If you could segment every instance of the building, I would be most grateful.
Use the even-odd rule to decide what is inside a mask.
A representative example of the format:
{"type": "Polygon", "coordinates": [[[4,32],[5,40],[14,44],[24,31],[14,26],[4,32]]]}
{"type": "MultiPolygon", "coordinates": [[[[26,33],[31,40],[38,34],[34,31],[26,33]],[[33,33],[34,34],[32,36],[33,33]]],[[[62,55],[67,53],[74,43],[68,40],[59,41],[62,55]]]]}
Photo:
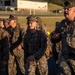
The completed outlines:
{"type": "Polygon", "coordinates": [[[14,7],[18,9],[30,9],[43,10],[47,11],[48,10],[48,6],[47,2],[39,1],[41,0],[35,1],[23,0],[0,0],[0,6],[10,6],[14,7]]]}
{"type": "Polygon", "coordinates": [[[17,0],[0,0],[0,6],[16,6],[17,0]]]}

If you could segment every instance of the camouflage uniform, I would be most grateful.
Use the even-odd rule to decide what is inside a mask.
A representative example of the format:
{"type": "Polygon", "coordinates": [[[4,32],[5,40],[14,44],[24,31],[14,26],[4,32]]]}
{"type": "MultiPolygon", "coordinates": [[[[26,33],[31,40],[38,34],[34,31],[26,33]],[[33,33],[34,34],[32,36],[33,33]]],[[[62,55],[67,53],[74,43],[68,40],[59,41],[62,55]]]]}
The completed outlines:
{"type": "Polygon", "coordinates": [[[7,31],[8,31],[11,36],[9,41],[10,43],[10,53],[8,65],[8,71],[9,75],[16,75],[17,71],[16,73],[16,63],[18,65],[20,70],[22,74],[25,74],[24,61],[24,50],[23,49],[19,50],[18,51],[18,47],[17,49],[18,45],[21,45],[23,48],[23,41],[25,30],[22,26],[19,26],[21,25],[17,23],[16,27],[15,28],[9,27],[7,31]]]}
{"type": "Polygon", "coordinates": [[[8,36],[7,38],[8,35],[9,34],[0,27],[0,75],[8,75],[7,70],[9,69],[7,69],[9,57],[9,49],[8,36]]]}
{"type": "Polygon", "coordinates": [[[59,71],[58,75],[75,75],[75,12],[74,12],[75,10],[75,9],[72,8],[75,7],[75,5],[73,5],[73,3],[69,1],[67,1],[63,4],[65,4],[64,13],[66,19],[62,20],[59,25],[60,26],[56,27],[56,31],[59,33],[60,33],[61,38],[62,42],[62,49],[58,58],[58,67],[59,65],[58,69],[59,67],[59,71]],[[73,12],[74,14],[72,15],[73,12]],[[71,15],[73,16],[70,16],[71,15]]]}
{"type": "MultiPolygon", "coordinates": [[[[24,45],[25,49],[24,47],[25,51],[24,49],[25,53],[25,59],[26,65],[25,63],[26,69],[26,75],[48,75],[48,71],[47,60],[45,56],[45,52],[47,44],[47,41],[45,33],[44,33],[41,31],[34,29],[31,29],[27,30],[27,31],[24,37],[24,45]],[[29,62],[28,57],[32,56],[32,54],[35,58],[35,59],[30,61],[29,62]],[[38,40],[38,34],[42,34],[41,35],[38,40]],[[36,70],[38,69],[38,71],[39,69],[38,74],[36,70]]],[[[36,16],[29,16],[27,20],[28,22],[31,21],[36,21],[36,16]]]]}
{"type": "Polygon", "coordinates": [[[37,23],[38,21],[37,30],[43,31],[46,35],[47,39],[47,46],[45,54],[46,58],[49,59],[51,55],[52,50],[51,49],[51,43],[49,38],[50,38],[49,34],[50,36],[50,32],[47,32],[45,25],[46,27],[46,25],[39,16],[38,18],[37,16],[37,23]]]}
{"type": "Polygon", "coordinates": [[[55,29],[58,30],[60,32],[62,40],[62,49],[58,59],[59,67],[59,73],[60,71],[59,75],[75,75],[75,40],[74,42],[75,38],[75,20],[74,20],[70,22],[66,20],[68,19],[64,19],[60,24],[58,28],[55,29]]]}
{"type": "Polygon", "coordinates": [[[60,24],[62,24],[57,28],[57,30],[60,29],[59,31],[61,33],[61,36],[62,36],[62,49],[58,59],[58,62],[59,62],[59,71],[60,71],[60,75],[74,75],[75,74],[75,59],[74,58],[75,58],[75,52],[73,51],[75,47],[74,47],[74,40],[75,38],[74,38],[74,31],[75,29],[74,26],[75,26],[75,20],[74,21],[68,24],[68,23],[66,19],[61,22],[60,24]],[[72,27],[69,27],[69,28],[68,27],[69,25],[72,27]],[[68,28],[68,29],[67,28],[68,28]]]}

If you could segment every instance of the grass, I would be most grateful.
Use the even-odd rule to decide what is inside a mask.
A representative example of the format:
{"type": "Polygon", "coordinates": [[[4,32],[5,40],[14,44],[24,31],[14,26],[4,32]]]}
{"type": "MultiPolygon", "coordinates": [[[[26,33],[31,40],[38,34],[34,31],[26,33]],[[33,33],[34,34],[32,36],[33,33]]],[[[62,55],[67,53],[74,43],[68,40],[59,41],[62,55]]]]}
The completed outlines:
{"type": "Polygon", "coordinates": [[[59,17],[61,18],[55,17],[52,18],[50,17],[46,18],[42,18],[42,20],[46,23],[46,27],[47,31],[51,31],[50,32],[54,30],[55,28],[55,24],[56,22],[60,22],[64,17],[59,17]]]}
{"type": "MultiPolygon", "coordinates": [[[[39,12],[38,11],[35,11],[35,14],[40,14],[41,15],[43,14],[46,15],[47,14],[47,15],[55,15],[55,17],[41,17],[42,19],[46,23],[46,29],[49,31],[50,31],[50,32],[54,30],[55,27],[55,23],[58,21],[60,22],[64,18],[63,16],[62,17],[60,17],[56,15],[63,15],[63,13],[60,14],[60,13],[52,13],[52,12],[50,12],[50,10],[56,10],[56,9],[61,9],[63,11],[63,7],[51,3],[48,6],[49,10],[48,12],[39,11],[39,12]],[[56,16],[57,16],[57,17],[56,16]]],[[[11,11],[5,11],[5,12],[4,11],[0,11],[0,14],[16,14],[16,13],[21,15],[21,14],[26,14],[29,15],[29,11],[27,10],[27,11],[24,11],[22,12],[22,11],[13,11],[12,13],[11,11]]],[[[18,17],[19,23],[22,25],[26,28],[26,17],[18,17]]],[[[0,18],[8,18],[8,16],[0,16],[0,18]]],[[[34,13],[33,10],[32,13],[34,13]]]]}
{"type": "Polygon", "coordinates": [[[26,9],[19,11],[14,10],[16,11],[0,11],[0,14],[3,14],[1,15],[6,14],[15,14],[20,15],[18,14],[23,15],[29,15],[30,13],[33,14],[35,13],[37,15],[63,15],[63,13],[54,13],[51,11],[59,9],[63,11],[63,7],[50,3],[48,5],[48,11],[45,11],[44,9],[44,11],[40,9],[41,10],[34,10],[34,8],[30,10],[26,9]]]}
{"type": "MultiPolygon", "coordinates": [[[[52,31],[55,29],[55,24],[58,20],[59,22],[63,19],[64,19],[63,15],[62,17],[41,17],[42,19],[46,24],[46,30],[51,32],[52,31]]],[[[25,27],[26,30],[26,25],[27,27],[26,22],[26,17],[18,17],[18,22],[25,27]]],[[[0,18],[8,18],[8,16],[4,17],[5,16],[0,16],[0,18]]]]}
{"type": "MultiPolygon", "coordinates": [[[[58,20],[59,22],[65,17],[59,17],[61,18],[56,17],[50,18],[52,17],[41,17],[42,19],[46,24],[46,30],[51,32],[52,31],[53,31],[55,27],[55,24],[58,20]]],[[[26,25],[27,27],[26,22],[26,17],[18,17],[18,19],[19,23],[25,27],[26,30],[26,25]]]]}
{"type": "Polygon", "coordinates": [[[63,11],[63,7],[50,3],[48,5],[49,10],[51,10],[62,9],[63,11]]]}
{"type": "MultiPolygon", "coordinates": [[[[46,30],[51,32],[52,31],[55,29],[55,23],[58,22],[59,22],[63,19],[65,18],[63,17],[41,17],[42,19],[46,24],[46,30]]],[[[25,27],[26,30],[26,25],[27,27],[26,22],[26,17],[18,17],[18,19],[19,23],[25,27]]]]}
{"type": "MultiPolygon", "coordinates": [[[[56,17],[50,18],[52,17],[41,17],[44,22],[46,23],[46,27],[47,31],[51,31],[50,32],[54,30],[55,26],[55,24],[58,20],[59,23],[64,17],[59,17],[61,18],[56,17]]],[[[20,17],[18,18],[21,25],[22,24],[26,29],[26,18],[24,17],[20,17]]]]}

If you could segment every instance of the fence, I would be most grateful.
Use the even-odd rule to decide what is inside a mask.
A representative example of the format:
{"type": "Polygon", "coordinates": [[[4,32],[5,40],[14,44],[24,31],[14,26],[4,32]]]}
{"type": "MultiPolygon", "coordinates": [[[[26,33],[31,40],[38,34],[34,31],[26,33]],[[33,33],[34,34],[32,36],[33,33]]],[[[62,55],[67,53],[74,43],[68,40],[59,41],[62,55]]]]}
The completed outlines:
{"type": "Polygon", "coordinates": [[[41,15],[54,16],[63,16],[63,11],[59,12],[61,11],[55,10],[49,10],[47,11],[43,10],[39,9],[41,10],[29,9],[22,9],[18,11],[16,10],[10,11],[6,10],[4,11],[0,11],[0,15],[6,15],[10,14],[19,15],[33,15],[31,14],[36,15],[41,15]],[[55,11],[55,12],[54,13],[54,11],[55,11]]]}

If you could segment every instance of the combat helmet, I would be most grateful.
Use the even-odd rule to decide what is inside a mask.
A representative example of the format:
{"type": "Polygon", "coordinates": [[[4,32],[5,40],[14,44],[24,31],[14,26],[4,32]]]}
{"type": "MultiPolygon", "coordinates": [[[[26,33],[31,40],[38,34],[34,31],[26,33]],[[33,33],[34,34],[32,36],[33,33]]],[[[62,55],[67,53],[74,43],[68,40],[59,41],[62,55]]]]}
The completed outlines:
{"type": "Polygon", "coordinates": [[[64,3],[64,7],[67,8],[75,7],[75,0],[74,2],[69,0],[70,1],[65,1],[64,3]]]}
{"type": "Polygon", "coordinates": [[[17,17],[13,15],[9,15],[9,20],[14,20],[18,21],[18,18],[17,17]]]}
{"type": "Polygon", "coordinates": [[[26,19],[27,19],[27,22],[36,21],[37,23],[37,16],[33,15],[29,15],[26,19]]]}

